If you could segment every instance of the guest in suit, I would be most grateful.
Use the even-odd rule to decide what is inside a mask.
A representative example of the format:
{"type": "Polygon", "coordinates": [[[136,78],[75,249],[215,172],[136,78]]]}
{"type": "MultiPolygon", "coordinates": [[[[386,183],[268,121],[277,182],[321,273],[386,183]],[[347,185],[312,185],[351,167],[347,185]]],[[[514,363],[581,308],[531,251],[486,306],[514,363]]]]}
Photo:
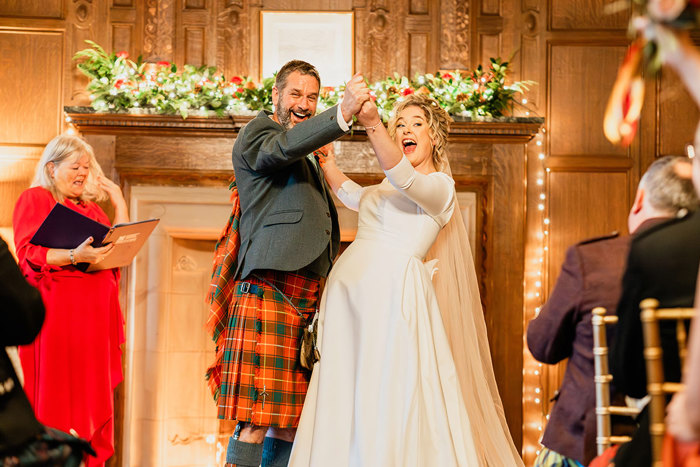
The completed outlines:
{"type": "Polygon", "coordinates": [[[226,321],[225,347],[219,361],[221,381],[217,399],[219,419],[238,420],[236,431],[228,443],[227,464],[248,466],[286,466],[308,385],[309,373],[299,364],[299,339],[303,325],[316,309],[320,279],[326,276],[338,251],[340,235],[336,210],[316,158],[311,153],[347,133],[352,117],[369,97],[369,91],[360,75],[355,76],[348,82],[342,103],[315,116],[320,87],[320,78],[315,68],[306,62],[295,60],[284,65],[277,74],[271,97],[276,108],[272,114],[264,111],[246,125],[235,141],[232,158],[240,202],[240,248],[236,270],[229,279],[234,281],[232,303],[226,321]]]}
{"type": "Polygon", "coordinates": [[[10,359],[4,349],[5,346],[25,345],[31,343],[40,331],[44,318],[44,308],[40,293],[26,282],[18,268],[4,240],[0,238],[0,464],[5,457],[44,431],[42,425],[36,420],[31,406],[23,391],[10,359]]]}
{"type": "MultiPolygon", "coordinates": [[[[700,211],[694,211],[686,215],[655,226],[642,233],[632,242],[622,285],[622,294],[617,311],[619,318],[616,337],[611,350],[611,371],[617,386],[624,394],[634,398],[643,398],[647,394],[646,371],[643,353],[643,336],[639,304],[644,298],[656,298],[662,307],[688,307],[693,305],[700,260],[700,211]]],[[[648,411],[644,409],[639,418],[639,427],[632,441],[621,446],[614,460],[616,466],[647,466],[651,464],[648,411]]],[[[675,334],[675,326],[671,323],[662,323],[660,327],[665,380],[680,382],[681,371],[675,334]]],[[[692,170],[686,167],[687,176],[690,180],[692,170]]]]}
{"type": "MultiPolygon", "coordinates": [[[[666,423],[668,432],[680,441],[700,441],[700,318],[696,315],[692,322],[688,342],[688,356],[684,370],[683,382],[685,383],[685,390],[675,395],[668,407],[666,423]]],[[[685,34],[680,37],[680,46],[665,57],[668,65],[679,75],[696,104],[700,109],[700,82],[698,78],[700,74],[700,51],[685,34]]],[[[700,158],[696,155],[700,153],[700,125],[698,125],[695,137],[695,152],[696,156],[693,160],[693,179],[696,189],[700,195],[700,158]]],[[[700,307],[700,288],[696,287],[696,293],[694,305],[696,309],[700,307]]]]}
{"type": "MultiPolygon", "coordinates": [[[[535,465],[544,466],[587,465],[596,454],[595,440],[596,432],[593,344],[591,320],[593,307],[602,306],[614,314],[621,292],[621,281],[631,239],[654,225],[674,216],[681,210],[693,209],[698,202],[688,175],[689,163],[687,158],[666,156],[655,161],[641,179],[628,219],[628,227],[633,236],[622,236],[617,233],[584,241],[569,248],[555,287],[539,315],[529,323],[527,331],[527,344],[534,357],[543,363],[554,364],[568,358],[569,362],[542,440],[543,447],[535,465]]],[[[614,327],[608,335],[612,339],[614,335],[614,327]]]]}
{"type": "Polygon", "coordinates": [[[93,248],[91,237],[71,250],[48,248],[31,243],[33,236],[56,203],[60,203],[99,222],[109,225],[110,219],[95,201],[109,198],[114,206],[116,223],[128,221],[127,205],[119,187],[103,175],[90,145],[77,136],[59,135],[48,143],[38,164],[32,187],[22,193],[15,206],[13,217],[16,249],[20,268],[31,285],[39,289],[46,306],[46,320],[38,338],[31,344],[20,348],[20,356],[25,376],[25,391],[40,421],[44,424],[66,432],[73,430],[89,441],[97,452],[97,457],[86,458],[87,466],[102,465],[113,453],[113,390],[122,379],[121,351],[120,346],[124,341],[123,323],[118,294],[119,271],[115,269],[85,273],[75,267],[80,263],[99,263],[110,253],[112,246],[93,248]]]}

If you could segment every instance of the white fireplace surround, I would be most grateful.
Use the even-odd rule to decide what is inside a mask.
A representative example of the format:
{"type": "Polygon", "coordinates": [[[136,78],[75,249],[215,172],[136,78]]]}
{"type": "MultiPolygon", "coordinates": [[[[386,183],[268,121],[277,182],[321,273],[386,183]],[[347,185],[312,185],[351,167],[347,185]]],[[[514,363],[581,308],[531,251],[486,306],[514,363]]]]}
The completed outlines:
{"type": "Polygon", "coordinates": [[[185,467],[222,465],[225,442],[220,442],[215,407],[204,377],[206,368],[214,358],[214,345],[204,329],[208,311],[204,301],[210,277],[214,245],[231,212],[229,199],[230,193],[226,188],[194,187],[134,186],[131,190],[131,215],[134,220],[160,218],[159,224],[131,267],[128,283],[127,322],[127,341],[125,353],[126,372],[123,464],[131,467],[172,466],[185,467]]]}
{"type": "MultiPolygon", "coordinates": [[[[205,297],[210,280],[214,245],[231,213],[230,192],[225,188],[199,187],[133,186],[130,193],[132,220],[159,218],[160,222],[131,267],[129,273],[126,311],[125,394],[123,465],[131,467],[203,467],[223,465],[228,433],[220,433],[215,406],[204,377],[206,369],[214,357],[214,345],[204,328],[208,313],[205,297]]],[[[461,191],[458,196],[474,249],[476,212],[476,194],[461,191]]],[[[342,241],[352,241],[356,230],[357,214],[339,206],[342,241]]]]}

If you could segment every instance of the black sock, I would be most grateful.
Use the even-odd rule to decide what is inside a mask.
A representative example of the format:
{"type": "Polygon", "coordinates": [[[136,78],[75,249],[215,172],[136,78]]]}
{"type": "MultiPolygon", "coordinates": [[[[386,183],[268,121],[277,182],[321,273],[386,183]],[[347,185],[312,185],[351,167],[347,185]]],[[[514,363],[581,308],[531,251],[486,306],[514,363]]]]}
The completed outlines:
{"type": "Polygon", "coordinates": [[[263,444],[262,467],[287,467],[293,443],[279,439],[268,437],[266,437],[263,444]]]}
{"type": "Polygon", "coordinates": [[[259,467],[261,463],[263,454],[263,444],[247,443],[230,437],[227,450],[226,463],[234,464],[238,467],[259,467]]]}

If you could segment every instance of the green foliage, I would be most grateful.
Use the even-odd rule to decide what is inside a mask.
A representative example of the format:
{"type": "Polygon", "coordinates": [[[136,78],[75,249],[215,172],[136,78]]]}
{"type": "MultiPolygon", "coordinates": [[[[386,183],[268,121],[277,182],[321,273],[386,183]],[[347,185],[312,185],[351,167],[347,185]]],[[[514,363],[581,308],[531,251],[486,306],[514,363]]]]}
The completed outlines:
{"type": "MultiPolygon", "coordinates": [[[[192,114],[207,114],[213,112],[220,116],[231,114],[251,114],[263,109],[272,110],[271,93],[275,77],[265,78],[260,85],[245,76],[235,76],[228,80],[213,67],[185,65],[181,71],[170,62],[142,63],[140,56],[136,62],[129,60],[125,52],[107,54],[102,47],[91,41],[86,41],[91,47],[75,54],[74,59],[82,61],[76,66],[91,80],[88,86],[91,96],[93,109],[103,112],[133,111],[166,114],[179,114],[184,118],[192,114]]],[[[512,112],[516,94],[524,91],[533,82],[517,82],[505,85],[509,64],[493,57],[487,70],[479,66],[475,71],[418,75],[413,80],[397,74],[369,85],[383,119],[387,120],[395,103],[411,93],[429,94],[451,114],[469,117],[497,117],[512,112]]],[[[318,108],[324,109],[337,104],[342,96],[344,86],[322,88],[318,108]]]]}

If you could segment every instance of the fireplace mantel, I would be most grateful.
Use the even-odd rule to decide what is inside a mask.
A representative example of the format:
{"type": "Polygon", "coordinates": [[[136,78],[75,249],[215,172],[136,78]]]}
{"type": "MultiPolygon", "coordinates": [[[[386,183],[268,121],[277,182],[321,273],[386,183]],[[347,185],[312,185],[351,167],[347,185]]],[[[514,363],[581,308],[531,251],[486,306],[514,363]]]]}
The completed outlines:
{"type": "MultiPolygon", "coordinates": [[[[528,142],[537,134],[543,123],[541,118],[512,117],[487,121],[457,121],[452,124],[448,139],[448,154],[457,191],[469,195],[473,201],[472,224],[475,241],[475,265],[480,284],[495,374],[511,431],[517,446],[522,440],[522,387],[524,283],[526,238],[528,142]]],[[[70,123],[93,145],[97,157],[105,172],[123,186],[125,195],[130,202],[139,203],[137,194],[145,190],[168,187],[174,193],[188,193],[193,189],[214,190],[225,204],[228,200],[227,187],[232,171],[231,152],[237,134],[253,116],[212,117],[191,116],[186,119],[176,116],[122,113],[97,113],[86,107],[65,107],[65,114],[70,123]]],[[[358,127],[334,144],[338,164],[343,171],[361,184],[377,183],[383,176],[363,128],[358,127]]],[[[227,215],[213,217],[207,231],[215,231],[223,226],[227,215]]],[[[188,218],[173,227],[189,232],[188,218]]],[[[128,424],[132,414],[128,413],[117,421],[128,424]]],[[[125,276],[137,274],[132,265],[125,276]]],[[[129,308],[125,312],[139,314],[138,310],[129,308]]],[[[134,297],[126,297],[126,303],[133,303],[134,297]]],[[[200,198],[191,200],[200,204],[200,198]]]]}
{"type": "MultiPolygon", "coordinates": [[[[178,115],[166,115],[130,113],[99,113],[88,107],[64,107],[65,114],[82,134],[98,134],[163,135],[186,136],[235,137],[243,126],[251,120],[254,116],[234,115],[223,117],[194,115],[184,119],[178,115]]],[[[543,122],[541,117],[502,117],[483,121],[471,120],[455,116],[455,121],[451,126],[449,136],[450,141],[459,142],[502,142],[506,140],[513,143],[529,141],[539,130],[543,122]]],[[[364,127],[358,126],[352,133],[344,137],[345,140],[366,139],[364,127]]]]}

